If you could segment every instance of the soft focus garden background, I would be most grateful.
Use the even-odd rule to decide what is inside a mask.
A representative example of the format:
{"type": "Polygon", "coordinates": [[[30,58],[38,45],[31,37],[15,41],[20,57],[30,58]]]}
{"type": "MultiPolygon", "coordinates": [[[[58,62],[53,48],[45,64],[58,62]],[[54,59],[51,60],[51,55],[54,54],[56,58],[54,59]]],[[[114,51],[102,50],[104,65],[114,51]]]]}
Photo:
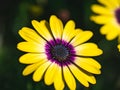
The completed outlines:
{"type": "MultiPolygon", "coordinates": [[[[69,19],[73,19],[76,23],[76,27],[79,27],[86,30],[90,30],[93,31],[94,35],[89,41],[91,41],[97,43],[100,48],[103,49],[104,53],[100,56],[94,58],[102,65],[102,74],[100,75],[96,75],[97,83],[98,84],[92,85],[91,84],[89,88],[85,88],[77,82],[77,90],[120,90],[120,52],[118,52],[117,45],[117,39],[116,39],[112,41],[107,41],[104,36],[99,33],[99,31],[100,25],[95,24],[94,22],[90,21],[89,17],[93,14],[90,8],[92,4],[97,3],[98,3],[97,0],[2,0],[0,3],[0,90],[54,90],[53,86],[46,86],[43,81],[41,81],[37,83],[33,82],[32,77],[32,75],[26,76],[27,77],[22,76],[22,70],[24,69],[25,65],[19,63],[18,59],[23,53],[15,48],[18,42],[22,41],[21,37],[18,34],[18,30],[22,28],[24,26],[28,26],[32,28],[31,24],[31,20],[35,19],[40,21],[40,20],[44,19],[49,20],[50,15],[53,14],[57,15],[65,24],[69,19]]],[[[68,88],[65,88],[65,90],[68,90],[68,88]]]]}

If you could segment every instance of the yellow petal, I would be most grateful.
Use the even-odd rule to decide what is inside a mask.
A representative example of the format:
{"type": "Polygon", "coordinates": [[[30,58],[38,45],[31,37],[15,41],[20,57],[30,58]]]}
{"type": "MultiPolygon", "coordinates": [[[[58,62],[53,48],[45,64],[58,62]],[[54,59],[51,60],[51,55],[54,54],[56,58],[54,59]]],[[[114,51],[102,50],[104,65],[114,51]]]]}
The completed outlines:
{"type": "Polygon", "coordinates": [[[76,28],[75,31],[75,35],[76,35],[84,30],[81,29],[79,28],[76,28]]]}
{"type": "Polygon", "coordinates": [[[39,67],[34,73],[33,76],[33,80],[37,82],[41,80],[44,73],[49,66],[50,66],[51,62],[49,61],[45,63],[40,66],[39,67]]]}
{"type": "Polygon", "coordinates": [[[30,64],[38,62],[42,62],[43,61],[47,58],[45,54],[46,53],[38,53],[40,54],[36,53],[38,54],[34,53],[26,53],[28,54],[24,54],[24,55],[20,57],[19,62],[20,60],[20,63],[26,64],[30,64]]]}
{"type": "Polygon", "coordinates": [[[117,0],[109,0],[109,2],[106,0],[98,0],[100,3],[108,7],[109,8],[114,8],[119,6],[119,4],[117,0]]]}
{"type": "Polygon", "coordinates": [[[106,35],[106,39],[108,40],[112,40],[116,38],[120,33],[120,29],[119,31],[120,26],[116,25],[118,24],[112,23],[108,23],[110,24],[107,24],[101,27],[101,30],[100,28],[101,34],[105,35],[104,34],[106,35]]]}
{"type": "Polygon", "coordinates": [[[100,28],[101,35],[102,33],[103,35],[109,33],[109,26],[111,25],[107,24],[103,26],[100,28]]]}
{"type": "Polygon", "coordinates": [[[21,37],[27,41],[38,42],[36,43],[44,44],[45,42],[45,40],[38,35],[35,31],[29,28],[25,27],[23,27],[20,31],[19,29],[19,33],[21,37]]]}
{"type": "Polygon", "coordinates": [[[81,32],[74,37],[70,43],[74,46],[76,46],[87,41],[92,37],[93,33],[90,31],[85,31],[81,32]]]}
{"type": "Polygon", "coordinates": [[[85,71],[86,75],[90,78],[85,78],[87,79],[89,83],[94,84],[96,84],[96,80],[94,76],[93,75],[93,74],[86,72],[85,71]]]}
{"type": "Polygon", "coordinates": [[[76,90],[76,83],[74,78],[72,74],[68,68],[69,67],[65,66],[63,68],[63,72],[64,78],[66,83],[70,89],[71,90],[76,90]]]}
{"type": "Polygon", "coordinates": [[[76,47],[75,46],[76,55],[85,56],[97,56],[102,54],[102,50],[98,48],[98,46],[94,43],[85,43],[80,45],[76,47]]]}
{"type": "Polygon", "coordinates": [[[44,77],[45,84],[50,85],[53,83],[56,73],[58,69],[58,65],[56,63],[52,63],[48,69],[47,70],[44,77]]]}
{"type": "Polygon", "coordinates": [[[98,69],[101,69],[101,66],[95,59],[91,58],[86,58],[80,57],[76,57],[75,63],[76,62],[77,63],[84,62],[98,69]]]}
{"type": "Polygon", "coordinates": [[[101,70],[100,72],[99,68],[97,68],[87,62],[83,61],[86,59],[82,58],[75,58],[77,59],[73,62],[81,68],[89,72],[90,73],[97,74],[101,74],[101,70]]]}
{"type": "Polygon", "coordinates": [[[67,22],[64,28],[63,33],[62,39],[69,42],[74,36],[75,34],[75,22],[71,20],[67,22]]]}
{"type": "Polygon", "coordinates": [[[62,73],[61,67],[58,67],[58,71],[57,69],[54,80],[54,84],[55,90],[63,90],[65,85],[64,85],[62,73]]]}
{"type": "Polygon", "coordinates": [[[57,38],[61,39],[63,30],[63,24],[60,19],[59,19],[54,15],[53,14],[50,18],[50,27],[54,37],[57,38]]]}
{"type": "Polygon", "coordinates": [[[45,47],[42,45],[37,43],[31,42],[20,42],[19,44],[18,42],[17,48],[22,51],[29,52],[36,52],[40,53],[41,52],[45,52],[45,47]]]}
{"type": "Polygon", "coordinates": [[[111,7],[110,3],[108,1],[104,0],[99,0],[97,1],[104,5],[110,7],[111,7]]]}
{"type": "Polygon", "coordinates": [[[101,6],[96,4],[94,4],[94,6],[93,4],[91,8],[92,10],[92,11],[98,14],[107,15],[109,15],[114,12],[109,11],[111,10],[106,7],[101,6]]]}
{"type": "Polygon", "coordinates": [[[88,82],[90,82],[91,84],[96,84],[96,80],[95,77],[91,73],[86,72],[83,70],[75,66],[75,65],[69,65],[69,67],[71,69],[72,73],[75,75],[76,78],[78,78],[78,79],[83,85],[87,87],[89,86],[88,82]],[[80,78],[80,77],[82,77],[80,78]],[[81,79],[82,78],[82,79],[81,79]],[[87,81],[87,82],[86,82],[87,81]]]}
{"type": "Polygon", "coordinates": [[[45,39],[49,41],[49,40],[53,39],[50,33],[50,31],[48,27],[48,22],[44,20],[43,20],[39,22],[35,20],[32,20],[32,24],[36,30],[37,30],[39,34],[45,38],[45,39]]]}
{"type": "Polygon", "coordinates": [[[105,15],[100,15],[96,16],[91,16],[90,19],[96,23],[99,24],[105,24],[110,22],[113,21],[113,16],[105,15]]]}
{"type": "Polygon", "coordinates": [[[84,75],[77,67],[73,65],[69,65],[69,67],[73,74],[79,82],[85,86],[85,87],[89,87],[89,84],[84,76],[81,75],[84,75]]]}
{"type": "Polygon", "coordinates": [[[107,40],[111,40],[115,39],[118,35],[120,33],[113,31],[111,31],[111,32],[107,34],[106,38],[107,40]]]}
{"type": "Polygon", "coordinates": [[[120,44],[118,45],[117,46],[117,47],[119,50],[120,53],[120,44]]]}
{"type": "MultiPolygon", "coordinates": [[[[108,25],[111,27],[106,27],[110,30],[109,31],[106,35],[106,39],[108,40],[112,40],[116,38],[120,33],[120,27],[119,27],[112,25],[108,25]]],[[[104,29],[104,28],[103,27],[103,29],[104,29]]]]}
{"type": "Polygon", "coordinates": [[[75,63],[76,62],[77,63],[84,62],[98,69],[101,69],[101,66],[95,59],[91,58],[86,58],[80,57],[76,57],[75,63]]]}
{"type": "Polygon", "coordinates": [[[120,34],[118,37],[118,41],[117,39],[119,45],[120,43],[120,34]]]}
{"type": "Polygon", "coordinates": [[[120,1],[118,0],[110,0],[111,3],[114,8],[115,6],[115,8],[120,6],[120,1]]]}
{"type": "Polygon", "coordinates": [[[30,74],[36,70],[39,66],[45,62],[46,62],[46,60],[42,60],[44,61],[36,63],[26,66],[25,69],[24,69],[22,74],[25,76],[30,74]]]}

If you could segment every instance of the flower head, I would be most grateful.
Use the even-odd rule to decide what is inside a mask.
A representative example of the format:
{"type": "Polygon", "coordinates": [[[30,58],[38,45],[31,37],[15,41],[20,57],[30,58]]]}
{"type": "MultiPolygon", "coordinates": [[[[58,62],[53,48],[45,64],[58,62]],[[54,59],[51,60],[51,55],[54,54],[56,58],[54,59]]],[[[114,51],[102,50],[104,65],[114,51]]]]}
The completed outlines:
{"type": "Polygon", "coordinates": [[[76,86],[75,78],[82,84],[87,87],[89,86],[89,83],[94,84],[96,83],[96,78],[95,80],[94,74],[99,74],[102,72],[100,71],[101,65],[91,57],[93,56],[97,56],[102,54],[102,50],[98,48],[98,46],[94,43],[90,43],[92,42],[84,43],[92,37],[93,33],[90,31],[84,31],[80,29],[75,29],[75,25],[74,21],[71,20],[66,23],[65,27],[63,27],[63,24],[59,18],[58,18],[54,15],[53,14],[50,18],[49,24],[47,21],[43,20],[39,22],[35,20],[32,21],[32,24],[35,29],[36,30],[31,29],[27,27],[23,27],[19,32],[20,35],[25,41],[18,43],[17,48],[22,51],[26,52],[27,53],[22,56],[19,58],[20,63],[27,64],[26,68],[23,71],[23,75],[25,76],[30,74],[33,73],[33,80],[37,82],[41,80],[43,76],[45,84],[49,85],[54,84],[54,86],[56,90],[60,90],[64,89],[66,83],[68,87],[72,90],[75,90],[76,86]]]}
{"type": "Polygon", "coordinates": [[[99,3],[101,3],[101,5],[97,5],[97,4],[92,5],[92,11],[97,14],[93,16],[92,15],[91,20],[92,20],[96,23],[98,24],[102,24],[103,25],[100,29],[101,34],[106,35],[106,39],[108,40],[112,40],[116,38],[116,37],[120,38],[120,0],[108,0],[110,1],[106,0],[98,0],[99,3]]]}

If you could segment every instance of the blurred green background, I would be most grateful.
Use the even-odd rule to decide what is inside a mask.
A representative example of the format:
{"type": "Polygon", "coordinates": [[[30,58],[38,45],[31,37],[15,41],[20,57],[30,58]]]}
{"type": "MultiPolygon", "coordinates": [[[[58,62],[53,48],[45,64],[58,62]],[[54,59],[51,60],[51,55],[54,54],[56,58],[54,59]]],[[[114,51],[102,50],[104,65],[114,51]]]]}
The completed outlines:
{"type": "MultiPolygon", "coordinates": [[[[25,65],[19,63],[18,59],[23,53],[15,48],[18,42],[22,41],[21,37],[18,34],[18,30],[25,26],[27,26],[33,28],[31,24],[31,20],[35,19],[39,21],[43,19],[49,20],[50,15],[54,14],[58,16],[63,22],[65,24],[68,20],[73,19],[76,23],[76,27],[78,27],[87,30],[91,30],[94,34],[94,36],[89,40],[96,43],[97,43],[100,48],[103,49],[104,53],[100,56],[94,58],[102,65],[102,74],[100,75],[96,75],[97,83],[98,84],[92,85],[88,88],[83,87],[80,83],[77,82],[77,90],[120,90],[120,52],[118,52],[117,45],[117,39],[116,39],[112,41],[107,41],[104,36],[99,33],[99,31],[100,25],[95,24],[94,22],[90,21],[89,17],[93,14],[90,8],[92,4],[98,3],[97,0],[2,0],[0,3],[0,90],[54,90],[53,85],[49,86],[46,86],[43,81],[41,81],[37,83],[33,82],[32,77],[32,75],[26,76],[27,77],[22,76],[22,70],[24,69],[25,65]]],[[[64,90],[68,90],[67,86],[64,90]]]]}

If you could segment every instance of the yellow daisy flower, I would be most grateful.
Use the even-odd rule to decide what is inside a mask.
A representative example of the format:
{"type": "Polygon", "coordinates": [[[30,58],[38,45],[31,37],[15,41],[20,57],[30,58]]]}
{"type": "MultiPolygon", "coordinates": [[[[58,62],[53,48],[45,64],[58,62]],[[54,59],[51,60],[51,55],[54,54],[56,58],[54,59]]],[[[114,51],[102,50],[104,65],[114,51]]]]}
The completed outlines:
{"type": "Polygon", "coordinates": [[[67,22],[64,28],[63,29],[63,24],[59,18],[58,18],[54,15],[53,14],[50,18],[49,24],[47,21],[43,20],[39,22],[35,20],[32,20],[32,24],[36,31],[27,27],[23,27],[19,32],[20,35],[25,41],[18,43],[17,48],[22,51],[27,52],[27,53],[20,57],[19,61],[24,64],[28,64],[24,70],[23,73],[24,76],[28,75],[32,73],[33,73],[33,80],[37,82],[41,80],[44,76],[44,80],[45,84],[49,85],[54,84],[55,90],[63,90],[65,86],[65,82],[70,89],[70,90],[74,90],[76,89],[76,85],[75,78],[82,84],[87,87],[89,86],[89,83],[94,84],[96,83],[96,78],[95,80],[94,74],[99,74],[102,72],[100,71],[101,65],[91,57],[93,56],[97,56],[101,54],[102,54],[102,50],[98,48],[98,46],[94,43],[89,42],[87,43],[83,43],[85,42],[91,38],[93,34],[91,31],[83,31],[80,29],[75,29],[75,25],[74,21],[71,20],[67,22]]]}
{"type": "Polygon", "coordinates": [[[100,29],[101,34],[106,35],[106,39],[108,40],[112,40],[116,38],[117,37],[119,37],[120,39],[120,0],[98,0],[98,2],[102,5],[95,4],[91,6],[93,7],[91,7],[93,12],[97,14],[98,15],[94,15],[91,17],[91,21],[92,19],[95,23],[99,24],[102,24],[103,25],[100,29]]]}

